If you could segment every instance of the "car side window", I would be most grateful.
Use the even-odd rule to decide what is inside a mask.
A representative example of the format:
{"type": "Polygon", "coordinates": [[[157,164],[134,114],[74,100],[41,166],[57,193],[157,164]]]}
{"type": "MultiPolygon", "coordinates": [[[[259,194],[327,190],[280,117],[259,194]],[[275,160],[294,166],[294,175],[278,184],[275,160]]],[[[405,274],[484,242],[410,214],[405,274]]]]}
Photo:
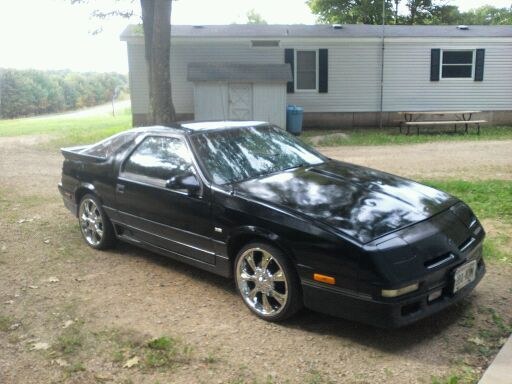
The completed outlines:
{"type": "Polygon", "coordinates": [[[131,179],[135,179],[164,187],[167,180],[175,176],[181,175],[192,170],[192,165],[190,152],[185,143],[182,139],[173,137],[164,137],[150,136],[145,139],[135,150],[125,162],[122,169],[122,175],[131,179]]]}

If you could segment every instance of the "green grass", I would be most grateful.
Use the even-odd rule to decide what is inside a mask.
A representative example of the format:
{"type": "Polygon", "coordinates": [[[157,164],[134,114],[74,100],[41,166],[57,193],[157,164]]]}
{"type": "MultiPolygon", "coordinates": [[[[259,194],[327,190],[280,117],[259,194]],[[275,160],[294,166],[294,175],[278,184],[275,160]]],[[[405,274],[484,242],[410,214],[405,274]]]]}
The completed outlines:
{"type": "Polygon", "coordinates": [[[300,138],[311,145],[311,137],[326,135],[323,139],[318,142],[317,146],[339,146],[362,145],[375,145],[408,144],[447,141],[470,141],[499,140],[512,139],[512,127],[500,126],[490,126],[481,128],[481,134],[477,135],[474,129],[470,129],[470,134],[463,134],[459,128],[459,133],[455,133],[448,131],[442,131],[438,129],[435,131],[430,131],[423,129],[419,135],[411,134],[407,136],[399,133],[398,128],[386,128],[380,129],[364,128],[339,131],[333,130],[312,130],[304,131],[300,138]],[[333,133],[345,133],[347,137],[332,136],[333,133]]]}
{"type": "Polygon", "coordinates": [[[506,262],[512,263],[512,251],[509,246],[512,241],[512,182],[504,180],[468,181],[454,180],[436,181],[428,180],[423,182],[428,185],[445,191],[459,198],[469,205],[480,220],[493,220],[497,225],[493,231],[489,232],[484,243],[484,254],[486,258],[506,262]]]}
{"type": "Polygon", "coordinates": [[[131,111],[128,109],[119,113],[114,117],[107,114],[103,114],[95,116],[79,117],[53,117],[27,118],[7,120],[0,120],[0,137],[31,135],[46,135],[50,136],[50,141],[44,144],[47,147],[56,148],[64,146],[93,143],[118,132],[131,128],[131,111]]]}
{"type": "Polygon", "coordinates": [[[187,345],[180,345],[181,343],[176,339],[166,336],[161,337],[150,340],[146,345],[143,352],[143,363],[146,368],[172,368],[176,365],[182,363],[189,363],[191,352],[191,347],[187,345]]]}
{"type": "Polygon", "coordinates": [[[447,192],[461,199],[471,207],[477,216],[481,219],[495,219],[505,223],[512,224],[512,181],[502,180],[468,181],[454,180],[438,181],[426,180],[424,183],[447,192]]]}
{"type": "Polygon", "coordinates": [[[63,355],[75,355],[81,350],[84,345],[85,341],[85,336],[82,330],[82,324],[83,323],[79,322],[64,330],[61,335],[57,338],[56,342],[53,346],[53,350],[62,354],[63,355]]]}
{"type": "Polygon", "coordinates": [[[192,347],[173,337],[164,336],[147,340],[146,336],[130,330],[119,330],[115,329],[99,333],[100,338],[108,341],[113,348],[110,352],[111,361],[119,366],[123,366],[128,360],[135,357],[139,358],[140,362],[134,365],[135,368],[140,367],[144,369],[172,369],[178,365],[187,364],[191,361],[192,347]]]}
{"type": "MultiPolygon", "coordinates": [[[[50,142],[44,146],[54,149],[58,147],[92,143],[131,127],[131,111],[126,109],[115,117],[103,113],[96,116],[74,117],[57,116],[0,120],[0,136],[10,136],[33,135],[38,134],[51,136],[50,142]]],[[[408,136],[399,133],[397,128],[391,128],[375,129],[367,128],[338,131],[334,130],[309,130],[302,133],[301,139],[311,144],[311,136],[325,136],[317,145],[322,146],[373,145],[424,143],[427,142],[472,140],[470,141],[512,139],[512,127],[483,127],[480,135],[476,135],[475,131],[471,130],[469,134],[464,134],[460,131],[455,134],[449,131],[431,131],[424,129],[420,135],[412,134],[408,136]],[[343,132],[347,137],[332,136],[338,132],[343,132]]]]}
{"type": "Polygon", "coordinates": [[[0,315],[0,332],[6,332],[10,329],[9,328],[13,322],[13,320],[11,317],[0,315]]]}

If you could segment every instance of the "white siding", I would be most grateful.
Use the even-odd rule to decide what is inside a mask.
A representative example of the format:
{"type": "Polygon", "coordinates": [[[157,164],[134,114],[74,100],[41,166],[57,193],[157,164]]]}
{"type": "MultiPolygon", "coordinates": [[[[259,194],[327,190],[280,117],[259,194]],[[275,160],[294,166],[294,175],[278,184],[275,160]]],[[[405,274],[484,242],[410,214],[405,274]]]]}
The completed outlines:
{"type": "Polygon", "coordinates": [[[195,83],[194,89],[194,118],[197,120],[226,120],[228,115],[228,88],[227,83],[215,82],[202,82],[195,83]]]}
{"type": "Polygon", "coordinates": [[[322,93],[307,91],[299,91],[287,95],[288,104],[295,104],[303,107],[305,112],[350,112],[377,111],[380,105],[380,63],[381,47],[378,42],[350,42],[317,43],[313,42],[296,44],[282,44],[283,48],[304,49],[311,49],[328,48],[328,93],[322,93]]]}
{"type": "Polygon", "coordinates": [[[146,114],[149,110],[149,93],[147,71],[145,58],[144,45],[140,44],[130,44],[129,42],[128,47],[129,75],[129,80],[132,111],[133,114],[146,114]]]}
{"type": "Polygon", "coordinates": [[[283,83],[255,83],[253,86],[253,118],[254,120],[270,122],[284,128],[286,124],[286,85],[283,83]]]}
{"type": "MultiPolygon", "coordinates": [[[[387,38],[386,42],[384,80],[384,111],[455,109],[512,110],[512,42],[466,42],[462,39],[441,39],[436,43],[419,38],[413,42],[387,38]],[[485,48],[484,82],[476,82],[471,79],[442,79],[437,82],[430,82],[430,48],[485,48]]],[[[194,88],[192,82],[187,81],[187,64],[194,62],[274,63],[284,63],[284,48],[305,49],[328,48],[328,93],[322,94],[315,92],[298,92],[286,95],[286,103],[302,106],[306,112],[371,112],[380,110],[380,66],[381,48],[380,41],[317,41],[289,42],[282,38],[280,47],[262,48],[251,48],[250,38],[245,41],[196,41],[190,40],[171,43],[171,78],[173,90],[173,99],[177,113],[194,113],[194,88]]],[[[148,90],[143,44],[128,43],[128,51],[133,113],[148,113],[148,90]]],[[[262,111],[263,116],[268,112],[262,111]]]]}
{"type": "Polygon", "coordinates": [[[384,111],[420,110],[456,110],[467,109],[490,110],[512,110],[512,43],[490,43],[444,42],[420,42],[414,43],[387,42],[385,52],[384,89],[384,111]],[[432,48],[449,49],[472,49],[485,48],[484,78],[482,82],[475,82],[472,78],[462,79],[441,79],[437,81],[430,81],[430,57],[432,48]]]}

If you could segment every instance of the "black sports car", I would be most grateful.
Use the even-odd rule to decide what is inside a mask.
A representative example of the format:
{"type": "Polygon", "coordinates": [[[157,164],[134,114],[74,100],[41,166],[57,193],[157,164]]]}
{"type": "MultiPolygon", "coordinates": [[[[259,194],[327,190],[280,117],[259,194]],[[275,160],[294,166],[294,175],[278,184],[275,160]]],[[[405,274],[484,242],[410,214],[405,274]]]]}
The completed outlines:
{"type": "Polygon", "coordinates": [[[317,311],[385,327],[402,326],[432,314],[467,296],[483,277],[485,270],[482,254],[483,228],[469,207],[459,200],[443,192],[397,176],[327,158],[276,126],[258,122],[191,122],[169,127],[147,127],[128,130],[93,145],[61,149],[65,158],[59,188],[66,206],[77,216],[84,239],[92,248],[105,249],[119,239],[227,277],[234,277],[238,291],[249,309],[262,319],[274,321],[285,319],[304,306],[317,311]]]}

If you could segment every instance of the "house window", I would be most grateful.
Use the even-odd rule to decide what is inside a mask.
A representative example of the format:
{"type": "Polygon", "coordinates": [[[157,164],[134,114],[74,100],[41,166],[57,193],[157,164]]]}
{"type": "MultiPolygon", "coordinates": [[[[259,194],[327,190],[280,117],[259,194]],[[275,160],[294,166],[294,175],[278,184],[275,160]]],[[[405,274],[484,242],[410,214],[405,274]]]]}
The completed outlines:
{"type": "Polygon", "coordinates": [[[442,55],[441,78],[472,78],[473,76],[474,50],[442,50],[442,55]]]}
{"type": "Polygon", "coordinates": [[[295,75],[296,79],[295,84],[296,90],[317,90],[317,82],[318,76],[317,67],[318,69],[317,60],[317,50],[296,50],[296,71],[295,75]]]}

